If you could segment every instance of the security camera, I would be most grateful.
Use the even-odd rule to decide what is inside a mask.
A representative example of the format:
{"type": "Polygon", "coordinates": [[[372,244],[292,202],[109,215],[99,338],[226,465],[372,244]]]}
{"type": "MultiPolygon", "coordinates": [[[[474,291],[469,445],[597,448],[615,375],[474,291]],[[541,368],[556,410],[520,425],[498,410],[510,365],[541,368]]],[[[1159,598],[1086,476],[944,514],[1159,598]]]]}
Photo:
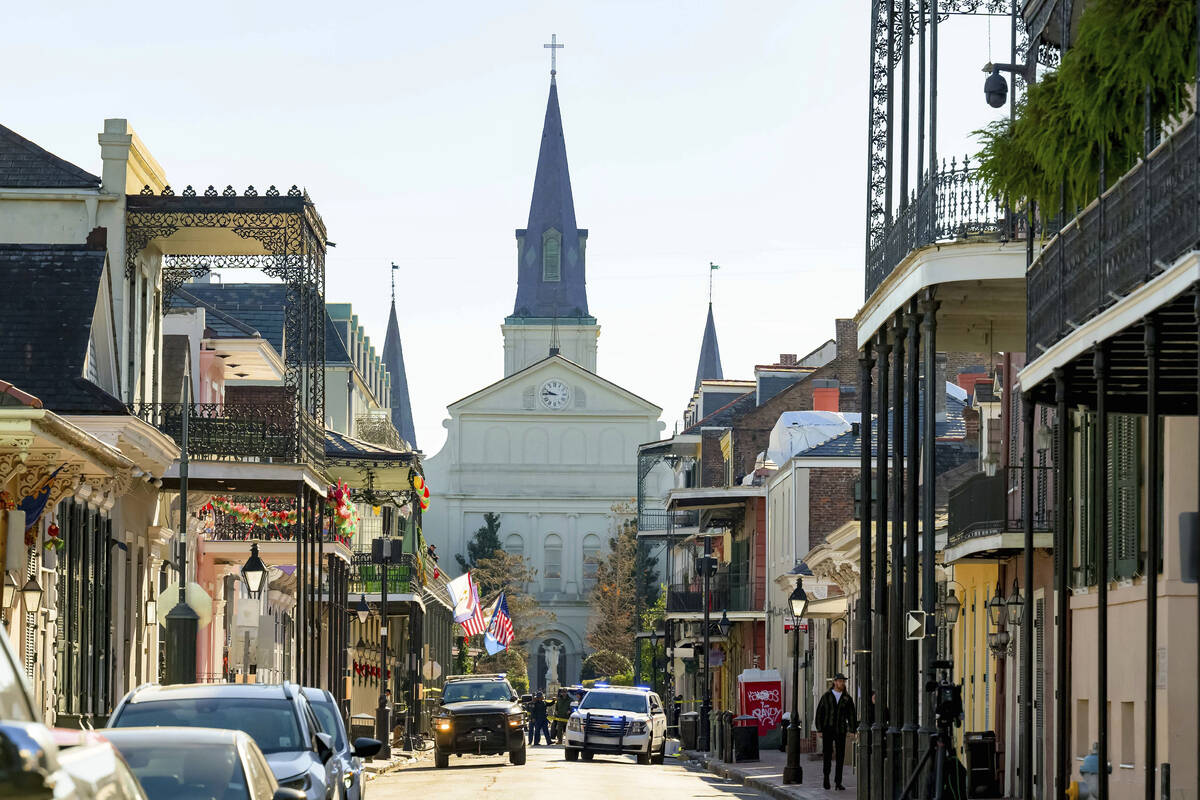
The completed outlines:
{"type": "Polygon", "coordinates": [[[1006,80],[1000,73],[999,68],[993,68],[991,74],[986,78],[984,88],[985,97],[988,104],[994,108],[1000,108],[1007,102],[1008,85],[1006,80]]]}

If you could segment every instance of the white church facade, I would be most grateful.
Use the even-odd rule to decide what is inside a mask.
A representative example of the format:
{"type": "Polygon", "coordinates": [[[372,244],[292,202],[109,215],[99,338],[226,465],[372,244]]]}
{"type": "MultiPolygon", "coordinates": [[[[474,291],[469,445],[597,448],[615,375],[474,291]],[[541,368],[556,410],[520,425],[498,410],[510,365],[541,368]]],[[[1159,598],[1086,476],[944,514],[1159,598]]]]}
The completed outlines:
{"type": "Polygon", "coordinates": [[[424,518],[424,533],[448,565],[456,553],[463,553],[487,512],[500,515],[500,540],[507,551],[520,554],[538,572],[532,595],[555,617],[530,644],[529,676],[532,689],[546,688],[548,673],[556,671],[558,683],[576,683],[587,652],[588,602],[594,571],[588,559],[608,553],[608,541],[617,533],[613,506],[631,504],[636,492],[636,445],[661,437],[661,408],[596,374],[599,326],[587,309],[585,270],[587,230],[576,227],[555,79],[552,75],[528,226],[515,232],[518,244],[518,287],[513,313],[503,321],[504,378],[448,406],[447,440],[439,453],[425,461],[425,473],[438,498],[424,518]]]}

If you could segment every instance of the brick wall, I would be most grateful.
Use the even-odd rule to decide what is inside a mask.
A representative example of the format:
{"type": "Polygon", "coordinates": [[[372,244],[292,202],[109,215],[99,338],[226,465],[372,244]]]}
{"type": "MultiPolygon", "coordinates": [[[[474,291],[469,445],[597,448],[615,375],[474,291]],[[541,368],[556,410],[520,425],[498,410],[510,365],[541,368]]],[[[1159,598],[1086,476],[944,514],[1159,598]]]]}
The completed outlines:
{"type": "Polygon", "coordinates": [[[723,435],[723,430],[711,429],[702,431],[701,436],[701,460],[700,483],[701,487],[717,487],[726,485],[726,474],[720,442],[723,435]]]}
{"type": "Polygon", "coordinates": [[[859,469],[844,467],[812,468],[809,473],[809,549],[823,543],[828,535],[854,517],[854,487],[859,475],[859,469]]]}

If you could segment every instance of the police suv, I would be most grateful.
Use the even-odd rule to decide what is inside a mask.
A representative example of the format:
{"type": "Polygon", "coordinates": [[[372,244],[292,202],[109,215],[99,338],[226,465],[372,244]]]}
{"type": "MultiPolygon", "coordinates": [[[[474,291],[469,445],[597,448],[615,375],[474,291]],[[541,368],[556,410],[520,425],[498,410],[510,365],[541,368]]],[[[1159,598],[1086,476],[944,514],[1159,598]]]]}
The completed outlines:
{"type": "Polygon", "coordinates": [[[597,683],[585,696],[568,720],[565,737],[565,757],[569,762],[581,757],[587,762],[597,754],[635,754],[639,764],[663,764],[667,738],[667,722],[664,708],[658,694],[643,688],[615,687],[597,683]]]}

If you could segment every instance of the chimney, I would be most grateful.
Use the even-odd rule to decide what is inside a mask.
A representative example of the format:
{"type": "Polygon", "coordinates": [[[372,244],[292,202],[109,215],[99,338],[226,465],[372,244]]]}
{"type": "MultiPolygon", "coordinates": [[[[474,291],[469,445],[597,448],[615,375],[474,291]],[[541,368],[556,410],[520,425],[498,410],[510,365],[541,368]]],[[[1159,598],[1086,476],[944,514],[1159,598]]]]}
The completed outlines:
{"type": "Polygon", "coordinates": [[[107,250],[107,227],[96,227],[91,230],[87,236],[85,241],[85,245],[89,250],[100,251],[107,250]]]}
{"type": "Polygon", "coordinates": [[[851,433],[853,437],[858,437],[860,433],[860,422],[851,422],[851,433]]]}
{"type": "Polygon", "coordinates": [[[796,353],[786,353],[784,354],[780,354],[779,359],[779,364],[782,366],[796,366],[798,358],[796,353]]]}
{"type": "Polygon", "coordinates": [[[812,409],[818,411],[828,411],[837,412],[841,409],[839,405],[840,397],[840,388],[837,380],[827,379],[816,379],[814,383],[812,398],[812,409]]]}

